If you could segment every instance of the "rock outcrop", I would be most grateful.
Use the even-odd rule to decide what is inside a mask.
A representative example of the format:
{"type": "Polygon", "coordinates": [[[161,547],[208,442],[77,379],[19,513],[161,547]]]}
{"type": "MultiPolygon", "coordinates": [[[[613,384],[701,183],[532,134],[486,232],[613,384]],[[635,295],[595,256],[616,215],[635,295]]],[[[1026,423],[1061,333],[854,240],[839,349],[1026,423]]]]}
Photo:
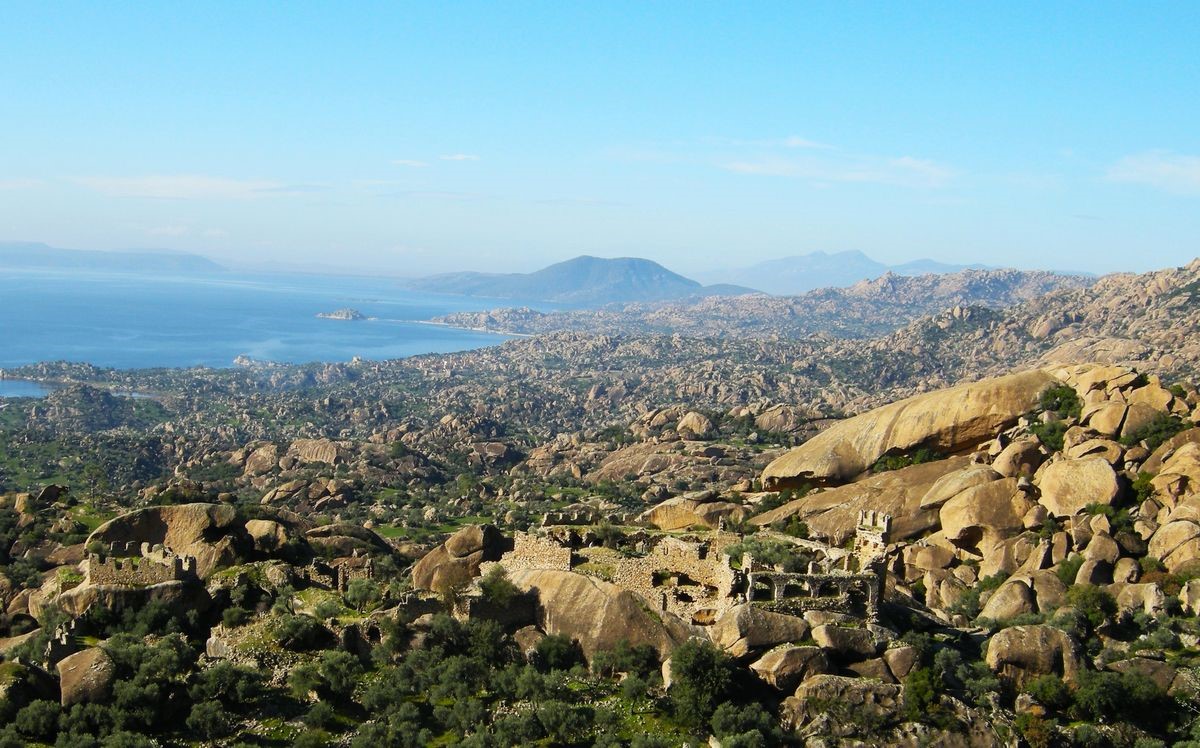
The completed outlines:
{"type": "Polygon", "coordinates": [[[549,634],[567,636],[577,641],[589,660],[596,652],[613,648],[623,639],[631,645],[650,645],[664,658],[692,633],[690,628],[669,613],[651,614],[637,595],[605,581],[572,572],[545,570],[525,570],[512,573],[510,579],[520,589],[537,594],[539,627],[549,634]]]}
{"type": "Polygon", "coordinates": [[[442,544],[425,555],[413,566],[412,575],[414,588],[424,590],[443,591],[448,588],[464,585],[479,574],[479,567],[484,562],[498,560],[507,548],[505,539],[495,527],[490,525],[473,526],[460,529],[442,544]]]}
{"type": "Polygon", "coordinates": [[[967,384],[903,400],[838,423],[771,463],[762,474],[766,486],[784,486],[805,481],[821,484],[842,484],[862,474],[885,455],[906,452],[923,447],[942,453],[955,454],[971,450],[1012,424],[1035,407],[1040,394],[1058,380],[1046,371],[1036,370],[967,384]]]}
{"type": "Polygon", "coordinates": [[[219,567],[235,564],[244,561],[253,548],[253,542],[233,505],[196,503],[178,505],[150,507],[121,515],[99,526],[88,539],[88,546],[96,542],[105,547],[110,543],[139,543],[162,544],[181,556],[195,557],[197,574],[203,578],[219,567]]]}

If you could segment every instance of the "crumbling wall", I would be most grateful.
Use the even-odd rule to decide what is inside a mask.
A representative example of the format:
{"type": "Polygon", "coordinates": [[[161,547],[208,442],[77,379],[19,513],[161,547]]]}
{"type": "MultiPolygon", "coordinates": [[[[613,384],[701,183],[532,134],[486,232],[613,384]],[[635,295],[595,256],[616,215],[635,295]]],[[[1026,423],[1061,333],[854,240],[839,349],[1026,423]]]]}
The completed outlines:
{"type": "Polygon", "coordinates": [[[572,552],[570,548],[548,539],[528,533],[519,533],[514,536],[514,550],[504,553],[499,562],[509,572],[528,570],[547,570],[570,571],[573,565],[572,552]]]}

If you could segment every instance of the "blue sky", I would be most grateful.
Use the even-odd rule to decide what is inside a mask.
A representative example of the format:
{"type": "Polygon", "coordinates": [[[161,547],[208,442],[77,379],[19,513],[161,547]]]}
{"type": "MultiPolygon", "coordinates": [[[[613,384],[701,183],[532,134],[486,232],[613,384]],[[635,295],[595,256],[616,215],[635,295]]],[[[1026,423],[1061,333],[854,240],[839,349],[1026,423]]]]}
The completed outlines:
{"type": "Polygon", "coordinates": [[[1200,3],[379,3],[0,3],[0,10],[0,238],[88,248],[162,247],[203,253],[231,263],[411,273],[456,269],[528,270],[582,253],[650,257],[682,272],[709,270],[811,251],[861,250],[883,262],[930,258],[1014,266],[1111,271],[1183,264],[1200,252],[1200,3]]]}

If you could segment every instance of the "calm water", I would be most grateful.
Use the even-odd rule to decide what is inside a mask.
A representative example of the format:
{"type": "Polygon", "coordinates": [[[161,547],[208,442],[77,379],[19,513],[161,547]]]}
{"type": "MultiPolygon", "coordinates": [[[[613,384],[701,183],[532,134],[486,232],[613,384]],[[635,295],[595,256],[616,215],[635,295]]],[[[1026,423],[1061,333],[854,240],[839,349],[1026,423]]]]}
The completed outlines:
{"type": "Polygon", "coordinates": [[[49,393],[49,389],[36,382],[20,380],[0,379],[0,398],[35,397],[42,397],[49,393]]]}
{"type": "MultiPolygon", "coordinates": [[[[374,360],[473,349],[503,342],[504,336],[418,324],[419,320],[455,311],[485,310],[502,305],[498,301],[418,293],[400,289],[393,280],[345,277],[228,274],[191,278],[0,269],[0,369],[43,361],[66,360],[119,368],[196,366],[229,367],[237,356],[277,362],[347,361],[356,356],[374,360]],[[376,320],[350,322],[315,318],[316,313],[331,311],[349,306],[376,320]]],[[[526,302],[503,302],[515,306],[526,302]]]]}

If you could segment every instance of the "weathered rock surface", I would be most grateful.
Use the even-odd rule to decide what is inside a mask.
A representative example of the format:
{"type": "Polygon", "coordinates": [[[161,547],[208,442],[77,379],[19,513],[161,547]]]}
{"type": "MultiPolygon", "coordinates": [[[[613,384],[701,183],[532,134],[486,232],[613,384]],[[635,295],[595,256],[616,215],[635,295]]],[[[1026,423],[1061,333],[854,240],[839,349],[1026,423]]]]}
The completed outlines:
{"type": "Polygon", "coordinates": [[[1111,505],[1119,495],[1120,487],[1117,476],[1109,462],[1101,457],[1086,457],[1082,459],[1065,459],[1052,462],[1042,468],[1037,477],[1037,484],[1041,492],[1040,502],[1054,517],[1067,517],[1078,513],[1091,504],[1111,505]]]}
{"type": "Polygon", "coordinates": [[[170,506],[154,506],[121,515],[99,526],[87,540],[89,545],[95,542],[102,544],[126,542],[160,544],[170,548],[177,554],[196,557],[197,573],[204,578],[218,567],[241,563],[254,545],[234,507],[228,505],[196,503],[170,506]]]}
{"type": "Polygon", "coordinates": [[[467,526],[454,534],[441,545],[429,552],[413,566],[412,575],[414,588],[426,590],[438,590],[463,584],[479,574],[479,567],[484,561],[497,561],[506,549],[505,539],[493,525],[467,526]]]}
{"type": "Polygon", "coordinates": [[[761,679],[770,685],[782,691],[792,690],[801,682],[815,675],[829,673],[831,666],[823,650],[818,647],[789,645],[772,650],[750,665],[750,669],[761,679]]]}
{"type": "Polygon", "coordinates": [[[669,613],[663,613],[660,618],[649,613],[639,597],[608,582],[571,572],[544,570],[523,570],[511,573],[510,580],[521,589],[535,593],[538,599],[539,628],[548,634],[567,636],[578,641],[585,655],[590,659],[597,651],[614,648],[620,640],[627,640],[630,645],[650,645],[664,658],[691,634],[690,628],[669,613]]]}
{"type": "Polygon", "coordinates": [[[1013,626],[1002,630],[991,638],[987,647],[986,663],[997,674],[1019,686],[1038,675],[1055,674],[1072,683],[1084,666],[1083,653],[1080,646],[1069,634],[1048,625],[1013,626]]]}
{"type": "Polygon", "coordinates": [[[904,686],[882,683],[872,680],[831,675],[817,675],[801,683],[793,697],[784,701],[781,711],[785,725],[792,729],[796,729],[825,714],[832,703],[849,714],[855,714],[867,719],[887,720],[896,716],[903,702],[904,686]]]}
{"type": "Polygon", "coordinates": [[[107,653],[100,647],[90,647],[62,659],[57,665],[60,682],[62,706],[66,707],[81,703],[106,703],[116,676],[116,665],[107,653]]]}
{"type": "Polygon", "coordinates": [[[802,641],[809,632],[809,624],[802,618],[766,611],[748,603],[733,607],[726,611],[708,631],[713,642],[734,657],[743,657],[756,650],[773,647],[779,644],[802,641]]]}
{"type": "Polygon", "coordinates": [[[958,547],[977,553],[985,553],[1001,541],[1023,529],[1023,517],[1035,504],[1018,487],[1018,479],[1008,478],[969,488],[948,501],[940,508],[939,517],[944,536],[958,547]]]}
{"type": "Polygon", "coordinates": [[[838,539],[857,525],[859,510],[876,510],[893,516],[892,537],[899,539],[914,537],[936,527],[938,520],[936,508],[922,508],[922,501],[934,485],[945,476],[954,474],[968,464],[968,457],[957,457],[916,465],[872,476],[855,483],[814,493],[754,517],[749,521],[762,527],[796,515],[805,522],[814,536],[838,539]]]}
{"type": "Polygon", "coordinates": [[[902,453],[922,446],[944,453],[959,453],[969,450],[994,437],[996,432],[1011,425],[1036,406],[1040,393],[1058,380],[1045,371],[1037,370],[959,386],[903,400],[838,423],[770,464],[763,473],[764,484],[785,485],[807,480],[825,484],[843,483],[861,474],[887,453],[902,453]]]}
{"type": "Polygon", "coordinates": [[[732,519],[739,522],[747,513],[743,505],[718,500],[714,497],[692,498],[687,495],[667,500],[644,512],[638,519],[665,531],[685,529],[696,525],[716,529],[723,519],[732,519]]]}

